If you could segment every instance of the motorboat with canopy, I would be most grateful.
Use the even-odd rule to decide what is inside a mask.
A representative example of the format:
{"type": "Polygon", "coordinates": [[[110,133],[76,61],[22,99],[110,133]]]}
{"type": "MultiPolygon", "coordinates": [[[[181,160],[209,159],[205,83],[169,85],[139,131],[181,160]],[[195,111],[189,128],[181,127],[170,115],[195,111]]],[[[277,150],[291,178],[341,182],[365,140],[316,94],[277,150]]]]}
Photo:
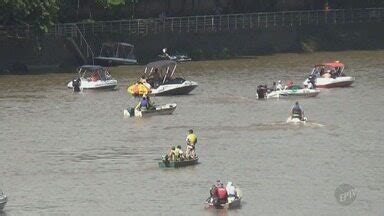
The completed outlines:
{"type": "Polygon", "coordinates": [[[108,72],[107,68],[101,66],[95,65],[84,65],[78,68],[78,73],[77,78],[76,78],[68,83],[67,86],[69,88],[73,88],[90,89],[115,89],[117,86],[117,80],[113,79],[109,72],[108,72]]]}
{"type": "Polygon", "coordinates": [[[135,96],[141,95],[139,91],[134,91],[139,89],[138,87],[143,85],[149,87],[148,94],[155,96],[176,95],[183,95],[188,94],[199,85],[196,82],[187,80],[181,77],[177,77],[175,74],[177,66],[177,64],[175,61],[167,60],[162,60],[160,61],[152,62],[147,65],[140,81],[128,87],[128,92],[135,96]]]}
{"type": "Polygon", "coordinates": [[[350,76],[346,76],[344,73],[344,68],[345,68],[344,64],[339,61],[334,61],[336,62],[332,62],[320,64],[315,65],[311,73],[307,79],[302,83],[306,86],[307,86],[309,82],[313,82],[317,88],[326,88],[343,87],[347,87],[351,85],[355,80],[355,78],[350,76]]]}
{"type": "Polygon", "coordinates": [[[134,45],[128,43],[120,42],[111,42],[107,43],[103,43],[100,52],[99,56],[95,57],[94,59],[96,63],[104,66],[121,65],[137,64],[137,61],[133,52],[134,52],[134,45]]]}

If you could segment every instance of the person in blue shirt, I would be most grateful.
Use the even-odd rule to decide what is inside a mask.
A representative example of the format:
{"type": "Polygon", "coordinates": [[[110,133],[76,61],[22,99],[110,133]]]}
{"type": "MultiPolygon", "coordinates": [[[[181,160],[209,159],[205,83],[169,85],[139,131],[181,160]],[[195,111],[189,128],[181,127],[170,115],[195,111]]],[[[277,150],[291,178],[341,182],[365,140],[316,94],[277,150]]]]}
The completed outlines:
{"type": "Polygon", "coordinates": [[[143,111],[141,110],[145,110],[149,109],[149,107],[150,105],[146,95],[144,94],[139,103],[137,104],[136,109],[140,110],[143,111]]]}

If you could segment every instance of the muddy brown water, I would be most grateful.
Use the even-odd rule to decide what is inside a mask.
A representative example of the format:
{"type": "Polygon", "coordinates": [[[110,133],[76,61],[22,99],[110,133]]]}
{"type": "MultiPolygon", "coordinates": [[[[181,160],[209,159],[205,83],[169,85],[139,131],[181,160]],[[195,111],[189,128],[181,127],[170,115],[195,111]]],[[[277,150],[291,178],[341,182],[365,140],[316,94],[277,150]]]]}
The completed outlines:
{"type": "Polygon", "coordinates": [[[179,65],[178,70],[185,78],[199,82],[199,87],[187,96],[165,97],[154,97],[156,104],[174,102],[179,105],[173,115],[139,119],[133,118],[123,118],[123,109],[138,102],[126,92],[126,87],[136,79],[144,66],[135,66],[112,68],[111,73],[119,82],[119,91],[86,91],[80,94],[73,94],[65,85],[74,75],[74,71],[33,75],[5,75],[0,77],[0,187],[9,197],[9,201],[2,215],[165,215],[174,214],[180,215],[383,215],[384,165],[383,129],[384,81],[384,51],[350,51],[345,52],[326,52],[310,54],[285,54],[233,60],[194,62],[179,65]],[[301,83],[310,71],[313,64],[335,59],[343,61],[346,65],[346,73],[356,77],[356,81],[351,88],[323,90],[318,97],[299,100],[311,122],[305,126],[295,126],[284,124],[294,100],[277,100],[259,101],[255,99],[256,86],[261,83],[271,84],[273,80],[292,80],[296,83],[301,83]],[[193,128],[198,136],[197,150],[201,160],[200,165],[179,169],[159,169],[156,160],[172,145],[185,145],[184,141],[188,128],[193,128]],[[208,189],[217,179],[232,181],[242,189],[244,195],[242,209],[230,211],[205,210],[203,204],[208,195],[208,189]],[[356,201],[347,206],[342,206],[335,199],[335,189],[342,184],[351,184],[357,191],[356,201]]]}

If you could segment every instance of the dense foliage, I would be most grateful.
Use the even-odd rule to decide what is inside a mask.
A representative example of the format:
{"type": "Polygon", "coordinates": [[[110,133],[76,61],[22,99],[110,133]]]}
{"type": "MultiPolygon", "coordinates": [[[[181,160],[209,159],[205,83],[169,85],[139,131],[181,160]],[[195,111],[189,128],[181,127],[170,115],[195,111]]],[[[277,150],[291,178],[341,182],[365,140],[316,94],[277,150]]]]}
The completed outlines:
{"type": "Polygon", "coordinates": [[[58,0],[0,0],[0,25],[29,25],[37,27],[42,31],[47,31],[47,27],[57,21],[57,13],[59,9],[58,4],[58,0]]]}
{"type": "Polygon", "coordinates": [[[206,14],[221,13],[235,13],[265,11],[290,10],[323,9],[326,3],[332,8],[349,8],[384,7],[384,0],[279,0],[0,0],[0,25],[33,25],[45,32],[50,24],[57,22],[71,22],[101,20],[126,19],[135,18],[158,17],[161,13],[170,16],[176,16],[206,14]]]}

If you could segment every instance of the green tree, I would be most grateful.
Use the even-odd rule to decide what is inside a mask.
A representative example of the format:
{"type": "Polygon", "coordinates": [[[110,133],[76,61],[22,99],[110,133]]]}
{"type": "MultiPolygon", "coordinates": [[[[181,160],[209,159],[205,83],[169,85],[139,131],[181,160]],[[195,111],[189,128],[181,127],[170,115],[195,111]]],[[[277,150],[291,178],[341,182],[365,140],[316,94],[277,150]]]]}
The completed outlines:
{"type": "Polygon", "coordinates": [[[43,32],[47,32],[49,25],[51,25],[56,21],[57,17],[57,13],[59,9],[57,0],[0,0],[0,25],[31,25],[38,28],[43,32]]]}

